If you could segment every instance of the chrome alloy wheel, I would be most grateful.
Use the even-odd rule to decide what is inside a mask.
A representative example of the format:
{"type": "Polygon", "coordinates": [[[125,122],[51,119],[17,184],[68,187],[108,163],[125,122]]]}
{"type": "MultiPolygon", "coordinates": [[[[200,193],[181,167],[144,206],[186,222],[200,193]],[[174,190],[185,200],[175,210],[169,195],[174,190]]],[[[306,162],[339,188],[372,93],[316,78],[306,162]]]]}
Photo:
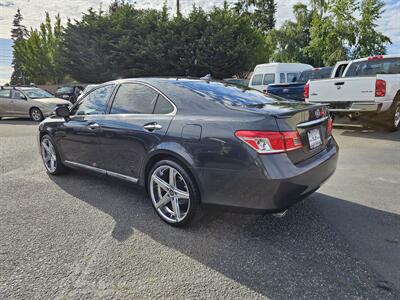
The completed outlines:
{"type": "Polygon", "coordinates": [[[53,145],[51,141],[47,138],[43,138],[41,144],[41,153],[44,164],[46,168],[50,173],[54,173],[57,167],[57,162],[56,153],[53,145]]]}
{"type": "Polygon", "coordinates": [[[37,122],[40,121],[41,121],[42,117],[42,116],[41,112],[38,109],[34,108],[33,107],[31,114],[32,119],[37,122]]]}
{"type": "Polygon", "coordinates": [[[154,206],[161,217],[169,223],[178,223],[185,219],[190,209],[190,196],[188,187],[182,175],[174,168],[168,165],[163,165],[154,170],[150,180],[150,195],[154,206]]]}

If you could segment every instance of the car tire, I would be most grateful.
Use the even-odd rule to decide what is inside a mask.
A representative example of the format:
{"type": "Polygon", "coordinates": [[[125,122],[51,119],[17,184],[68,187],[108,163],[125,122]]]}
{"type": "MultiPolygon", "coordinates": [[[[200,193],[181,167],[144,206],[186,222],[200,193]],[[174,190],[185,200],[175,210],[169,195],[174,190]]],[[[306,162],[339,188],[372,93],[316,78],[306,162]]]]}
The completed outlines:
{"type": "Polygon", "coordinates": [[[147,190],[155,210],[161,219],[168,224],[174,226],[182,226],[189,223],[194,217],[198,208],[200,200],[200,194],[196,183],[193,177],[188,170],[176,161],[167,159],[157,162],[152,167],[147,177],[147,190]]]}
{"type": "Polygon", "coordinates": [[[62,162],[54,141],[50,135],[44,135],[40,141],[40,151],[43,163],[45,167],[48,174],[53,175],[59,175],[64,173],[68,169],[62,162]]]}
{"type": "Polygon", "coordinates": [[[43,114],[39,108],[33,107],[35,108],[31,108],[29,113],[30,115],[31,120],[37,122],[39,122],[43,120],[43,114]]]}
{"type": "Polygon", "coordinates": [[[400,101],[398,100],[396,101],[394,101],[391,107],[387,110],[386,115],[385,121],[387,130],[394,132],[395,131],[399,130],[400,126],[400,101]]]}
{"type": "Polygon", "coordinates": [[[388,129],[391,131],[395,131],[399,130],[400,126],[400,101],[395,101],[392,106],[389,110],[389,116],[388,129]]]}

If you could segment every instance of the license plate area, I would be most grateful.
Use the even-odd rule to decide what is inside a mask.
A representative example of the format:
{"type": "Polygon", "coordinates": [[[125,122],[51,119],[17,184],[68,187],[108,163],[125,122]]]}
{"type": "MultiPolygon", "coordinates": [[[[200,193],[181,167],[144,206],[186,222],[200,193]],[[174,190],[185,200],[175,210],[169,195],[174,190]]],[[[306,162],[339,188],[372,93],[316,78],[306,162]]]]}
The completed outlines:
{"type": "Polygon", "coordinates": [[[310,149],[312,150],[322,145],[323,142],[322,141],[321,134],[319,128],[315,128],[307,131],[307,135],[310,149]]]}

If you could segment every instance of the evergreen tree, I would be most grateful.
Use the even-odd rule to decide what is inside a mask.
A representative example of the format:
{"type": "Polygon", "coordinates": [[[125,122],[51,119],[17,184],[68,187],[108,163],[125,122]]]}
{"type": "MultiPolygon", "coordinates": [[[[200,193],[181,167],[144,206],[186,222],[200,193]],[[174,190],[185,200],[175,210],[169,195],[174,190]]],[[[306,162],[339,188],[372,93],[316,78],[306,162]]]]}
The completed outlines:
{"type": "Polygon", "coordinates": [[[275,27],[276,20],[275,16],[277,8],[276,4],[274,0],[238,0],[234,5],[234,10],[239,14],[243,16],[249,16],[253,24],[253,26],[265,34],[269,31],[275,27]]]}
{"type": "MultiPolygon", "coordinates": [[[[20,9],[17,9],[17,12],[14,17],[13,24],[11,31],[11,37],[14,42],[15,43],[19,41],[22,41],[27,36],[27,32],[26,27],[22,24],[23,18],[22,13],[21,15],[20,9]]],[[[28,78],[25,78],[21,68],[21,64],[19,60],[15,57],[15,51],[13,48],[13,57],[12,64],[14,69],[11,77],[10,84],[13,85],[18,85],[25,84],[27,79],[28,78]]]]}
{"type": "Polygon", "coordinates": [[[14,44],[14,57],[21,65],[22,72],[33,82],[38,84],[53,83],[60,83],[64,77],[59,60],[60,42],[62,33],[61,20],[57,14],[55,24],[56,25],[52,26],[49,14],[47,12],[45,22],[41,24],[39,29],[31,29],[28,33],[25,39],[16,40],[14,44]]]}

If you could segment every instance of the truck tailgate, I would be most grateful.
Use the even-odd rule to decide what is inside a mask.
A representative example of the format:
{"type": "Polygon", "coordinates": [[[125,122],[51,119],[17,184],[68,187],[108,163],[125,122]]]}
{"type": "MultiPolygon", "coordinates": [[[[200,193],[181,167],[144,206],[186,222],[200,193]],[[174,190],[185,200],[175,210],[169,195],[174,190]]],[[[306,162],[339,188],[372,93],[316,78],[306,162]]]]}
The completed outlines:
{"type": "Polygon", "coordinates": [[[318,80],[309,82],[309,102],[317,102],[321,103],[328,102],[339,102],[343,101],[360,102],[373,102],[375,98],[375,77],[343,77],[341,78],[318,80]]]}

